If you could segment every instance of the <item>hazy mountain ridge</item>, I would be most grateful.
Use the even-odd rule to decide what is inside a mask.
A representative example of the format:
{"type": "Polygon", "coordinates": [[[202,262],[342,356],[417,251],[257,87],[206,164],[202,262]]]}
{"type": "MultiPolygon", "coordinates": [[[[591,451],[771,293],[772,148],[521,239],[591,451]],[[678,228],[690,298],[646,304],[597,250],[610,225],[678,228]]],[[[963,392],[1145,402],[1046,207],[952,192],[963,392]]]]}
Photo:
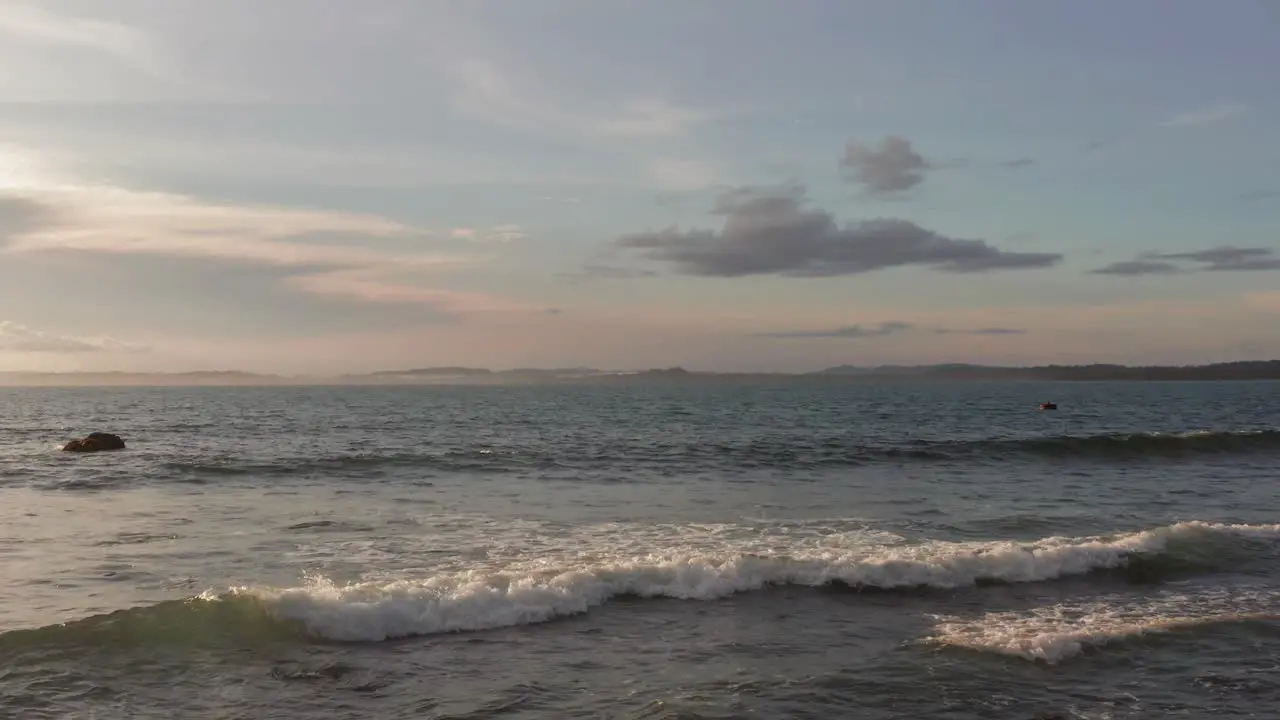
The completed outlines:
{"type": "Polygon", "coordinates": [[[520,368],[501,370],[455,366],[427,367],[330,376],[310,375],[285,375],[228,370],[140,373],[111,371],[97,372],[0,372],[0,386],[226,386],[426,384],[512,384],[590,382],[761,380],[784,378],[822,381],[907,379],[949,381],[1021,380],[1026,381],[1173,381],[1280,380],[1280,359],[1177,366],[1131,366],[1112,364],[1020,366],[994,366],[953,363],[918,366],[871,366],[840,365],[808,373],[695,372],[679,367],[657,368],[640,371],[603,370],[592,368],[520,368]]]}

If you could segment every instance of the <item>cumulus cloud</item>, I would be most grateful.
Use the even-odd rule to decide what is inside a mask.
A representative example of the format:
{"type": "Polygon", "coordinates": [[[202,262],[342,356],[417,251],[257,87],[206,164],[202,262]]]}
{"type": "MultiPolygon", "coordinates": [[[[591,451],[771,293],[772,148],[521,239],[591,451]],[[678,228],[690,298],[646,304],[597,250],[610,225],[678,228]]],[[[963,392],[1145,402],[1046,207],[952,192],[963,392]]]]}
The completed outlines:
{"type": "Polygon", "coordinates": [[[669,229],[623,235],[614,242],[620,247],[638,251],[650,259],[671,264],[681,273],[700,276],[731,277],[768,274],[797,277],[850,275],[909,265],[925,266],[948,272],[978,272],[1049,267],[1061,262],[1062,254],[1003,251],[982,240],[948,238],[901,219],[874,219],[838,225],[834,217],[823,209],[806,207],[803,189],[797,186],[770,189],[736,188],[719,197],[712,212],[725,218],[721,231],[669,229]]]}
{"type": "Polygon", "coordinates": [[[787,339],[804,338],[833,338],[858,339],[880,337],[891,335],[912,329],[912,325],[904,322],[890,321],[871,326],[854,325],[825,330],[811,330],[772,332],[762,333],[762,336],[787,339]]]}
{"type": "Polygon", "coordinates": [[[6,320],[0,322],[0,351],[26,353],[52,353],[63,354],[112,351],[121,352],[144,352],[145,347],[105,337],[90,338],[61,335],[32,328],[17,322],[6,320]]]}
{"type": "Polygon", "coordinates": [[[852,172],[851,182],[862,185],[869,195],[889,195],[906,192],[923,182],[925,171],[933,167],[924,157],[913,149],[909,141],[899,136],[888,136],[883,139],[877,149],[854,141],[848,143],[841,165],[852,172]]]}
{"type": "Polygon", "coordinates": [[[1280,258],[1272,248],[1242,248],[1231,246],[1220,246],[1197,251],[1176,253],[1143,253],[1134,260],[1119,262],[1091,271],[1096,274],[1106,274],[1132,276],[1154,274],[1169,274],[1187,271],[1257,271],[1280,270],[1280,258]],[[1198,263],[1199,267],[1186,268],[1176,262],[1198,263]]]}

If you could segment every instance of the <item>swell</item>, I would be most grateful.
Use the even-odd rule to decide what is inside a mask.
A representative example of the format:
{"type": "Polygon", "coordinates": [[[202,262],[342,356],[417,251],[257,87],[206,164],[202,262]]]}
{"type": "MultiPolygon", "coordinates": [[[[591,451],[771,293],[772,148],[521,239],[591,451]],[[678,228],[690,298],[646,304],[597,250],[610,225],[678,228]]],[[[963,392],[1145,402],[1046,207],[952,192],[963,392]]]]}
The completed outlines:
{"type": "Polygon", "coordinates": [[[1110,462],[1176,460],[1199,456],[1226,455],[1262,455],[1280,452],[1280,430],[1170,434],[1150,433],[938,441],[919,441],[898,445],[874,445],[846,439],[771,438],[740,442],[565,444],[553,451],[528,447],[497,448],[486,446],[440,450],[405,450],[278,457],[260,460],[233,457],[217,461],[200,459],[163,461],[159,466],[160,473],[182,477],[253,476],[275,477],[341,472],[371,477],[399,469],[446,473],[562,472],[571,477],[594,471],[623,469],[665,472],[714,467],[733,469],[810,469],[890,463],[930,463],[1050,459],[1110,462]]]}
{"type": "Polygon", "coordinates": [[[1137,563],[1148,581],[1152,573],[1239,568],[1242,554],[1257,551],[1273,560],[1280,525],[1228,525],[1190,521],[1134,533],[1085,537],[1048,537],[1032,542],[929,542],[891,546],[829,547],[797,544],[785,552],[751,552],[731,544],[719,549],[613,556],[584,561],[572,556],[514,562],[496,569],[473,569],[339,586],[321,577],[292,588],[241,587],[50,627],[0,634],[0,657],[17,647],[43,643],[118,644],[226,642],[248,637],[264,640],[315,639],[345,642],[376,642],[388,639],[519,626],[582,614],[618,598],[665,598],[690,601],[709,601],[777,586],[842,587],[859,591],[924,592],[998,584],[1043,582],[1096,573],[1121,572],[1137,563]]]}
{"type": "Polygon", "coordinates": [[[164,462],[159,468],[169,473],[221,476],[286,476],[333,472],[376,473],[383,470],[407,468],[454,472],[480,471],[489,472],[514,471],[524,469],[543,469],[554,465],[554,460],[540,453],[473,449],[433,452],[401,452],[379,453],[374,452],[297,457],[282,457],[259,461],[231,459],[219,462],[200,460],[164,462]]]}

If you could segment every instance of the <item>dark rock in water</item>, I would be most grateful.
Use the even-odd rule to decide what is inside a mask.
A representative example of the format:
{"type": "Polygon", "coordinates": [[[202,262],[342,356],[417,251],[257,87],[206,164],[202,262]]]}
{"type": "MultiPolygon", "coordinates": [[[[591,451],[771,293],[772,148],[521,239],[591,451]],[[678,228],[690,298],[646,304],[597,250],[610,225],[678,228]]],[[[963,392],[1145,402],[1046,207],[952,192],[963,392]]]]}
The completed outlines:
{"type": "Polygon", "coordinates": [[[91,452],[117,450],[125,449],[125,443],[119,436],[108,433],[94,432],[81,439],[69,441],[63,448],[64,451],[77,452],[91,452]]]}

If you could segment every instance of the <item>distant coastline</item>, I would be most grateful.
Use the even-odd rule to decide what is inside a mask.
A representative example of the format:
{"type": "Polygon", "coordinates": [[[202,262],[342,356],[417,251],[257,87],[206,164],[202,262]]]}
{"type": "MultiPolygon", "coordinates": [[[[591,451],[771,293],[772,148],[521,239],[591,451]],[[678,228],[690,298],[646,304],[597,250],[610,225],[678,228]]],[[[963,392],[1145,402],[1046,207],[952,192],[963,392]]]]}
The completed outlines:
{"type": "Polygon", "coordinates": [[[360,386],[430,384],[508,385],[527,384],[750,381],[807,380],[818,382],[865,381],[1070,381],[1081,382],[1116,381],[1223,381],[1280,380],[1280,360],[1231,362],[1181,366],[1130,366],[1114,364],[1019,366],[996,366],[965,364],[942,364],[919,366],[862,366],[842,365],[805,373],[761,373],[692,371],[677,367],[636,371],[615,371],[586,368],[520,368],[504,370],[464,367],[431,367],[329,376],[282,375],[232,371],[199,371],[159,373],[101,372],[0,372],[0,386],[239,386],[329,385],[360,386]]]}

